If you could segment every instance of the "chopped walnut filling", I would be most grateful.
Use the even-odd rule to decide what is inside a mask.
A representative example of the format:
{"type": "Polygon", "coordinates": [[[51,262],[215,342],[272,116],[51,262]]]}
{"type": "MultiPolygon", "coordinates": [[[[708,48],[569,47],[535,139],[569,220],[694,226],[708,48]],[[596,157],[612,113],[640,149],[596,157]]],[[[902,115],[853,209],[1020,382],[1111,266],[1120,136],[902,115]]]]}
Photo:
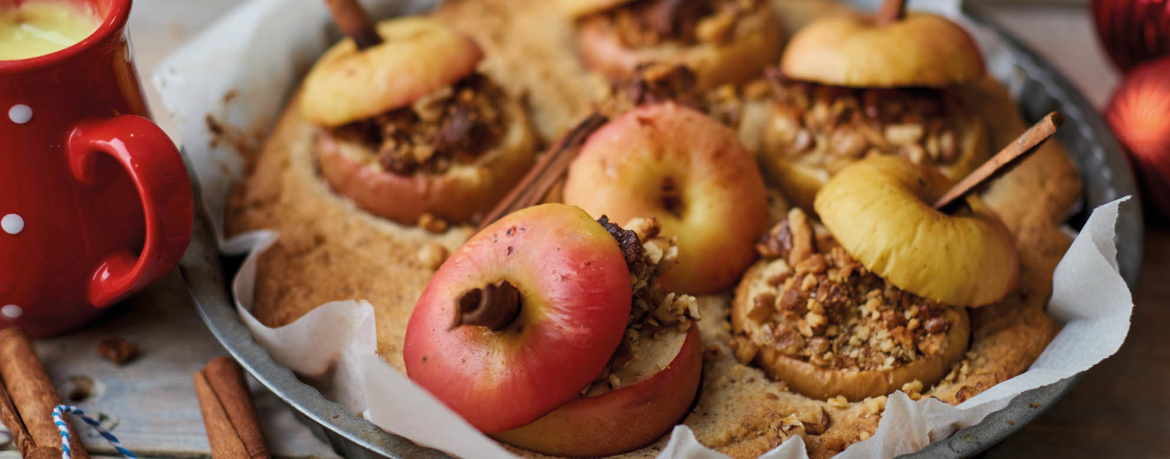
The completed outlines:
{"type": "Polygon", "coordinates": [[[597,109],[611,118],[616,117],[640,105],[673,101],[702,111],[704,101],[697,87],[697,77],[693,70],[682,64],[644,63],[638,65],[629,77],[612,83],[608,95],[597,109]]]}
{"type": "Polygon", "coordinates": [[[895,287],[858,263],[826,232],[816,232],[807,216],[799,209],[792,209],[786,220],[777,225],[756,247],[763,258],[771,260],[764,269],[762,279],[751,286],[748,297],[750,326],[747,332],[747,341],[757,347],[770,346],[791,357],[801,359],[823,368],[855,371],[868,370],[889,370],[938,353],[950,325],[944,315],[949,306],[930,301],[895,287]]]}
{"type": "Polygon", "coordinates": [[[824,167],[833,173],[857,159],[875,154],[900,155],[917,164],[923,162],[941,166],[953,163],[961,153],[959,133],[968,119],[957,96],[950,90],[929,88],[853,88],[823,85],[785,79],[770,71],[771,93],[771,113],[762,136],[763,144],[773,151],[824,167]]]}
{"type": "Polygon", "coordinates": [[[740,86],[725,85],[708,92],[703,99],[707,113],[727,124],[738,127],[745,143],[754,148],[763,147],[772,154],[785,156],[804,163],[821,167],[833,174],[856,160],[871,155],[900,155],[917,164],[926,163],[944,167],[958,161],[963,149],[962,131],[976,121],[953,90],[930,88],[855,88],[824,85],[787,79],[775,68],[769,68],[766,77],[740,86]],[[752,104],[748,101],[766,101],[766,104],[752,104]]]}
{"type": "Polygon", "coordinates": [[[605,215],[598,220],[618,242],[630,271],[632,291],[632,303],[631,312],[623,339],[606,368],[599,377],[582,391],[582,395],[595,396],[621,386],[623,382],[614,375],[638,357],[641,340],[652,339],[661,332],[672,330],[685,331],[694,322],[701,318],[696,297],[667,292],[655,281],[677,262],[678,250],[674,240],[659,236],[660,226],[654,217],[633,219],[625,225],[626,229],[609,221],[605,215]]]}
{"type": "Polygon", "coordinates": [[[631,48],[648,47],[670,42],[692,45],[700,43],[722,44],[734,37],[739,20],[764,6],[762,0],[637,0],[597,14],[623,45],[631,48]]]}
{"type": "Polygon", "coordinates": [[[474,73],[451,85],[421,98],[410,106],[392,110],[372,118],[355,122],[336,128],[335,135],[340,138],[365,144],[376,156],[377,162],[387,171],[402,175],[421,173],[442,174],[455,164],[472,162],[497,143],[505,131],[506,117],[501,108],[506,94],[484,74],[474,73]]]}

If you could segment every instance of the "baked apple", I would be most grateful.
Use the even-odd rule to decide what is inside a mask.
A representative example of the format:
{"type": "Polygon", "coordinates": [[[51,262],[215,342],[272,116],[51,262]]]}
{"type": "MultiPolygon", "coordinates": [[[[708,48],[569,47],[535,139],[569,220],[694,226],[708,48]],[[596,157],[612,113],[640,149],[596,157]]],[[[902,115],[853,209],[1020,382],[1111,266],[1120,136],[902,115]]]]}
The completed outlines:
{"type": "Polygon", "coordinates": [[[966,207],[954,215],[941,214],[929,205],[949,188],[949,181],[927,165],[915,165],[900,157],[877,156],[854,163],[828,182],[816,199],[817,209],[828,228],[816,225],[797,207],[757,245],[764,259],[751,268],[737,288],[732,310],[735,354],[744,363],[754,363],[772,378],[784,381],[795,391],[820,400],[840,396],[852,401],[889,394],[895,390],[933,386],[963,358],[971,333],[966,307],[1000,300],[1013,289],[1019,268],[1013,239],[1003,223],[976,198],[968,198],[966,207]]]}
{"type": "Polygon", "coordinates": [[[602,218],[603,224],[621,241],[628,260],[642,259],[629,264],[635,273],[633,308],[623,342],[603,373],[576,398],[533,422],[520,428],[492,435],[496,439],[527,450],[548,455],[574,457],[603,457],[634,450],[647,446],[670,432],[689,412],[700,383],[702,368],[702,346],[698,328],[693,322],[698,316],[697,305],[693,297],[668,293],[654,281],[654,277],[669,269],[678,253],[670,242],[657,236],[658,228],[653,219],[637,219],[625,225],[636,231],[636,236],[602,218]],[[636,244],[645,241],[641,247],[636,244]]]}
{"type": "Polygon", "coordinates": [[[596,222],[580,209],[561,204],[547,204],[516,211],[484,229],[448,258],[425,289],[408,324],[403,355],[408,376],[485,433],[516,446],[548,454],[585,457],[615,454],[645,446],[665,434],[686,415],[697,391],[702,366],[701,347],[694,322],[699,317],[695,298],[666,292],[654,279],[673,264],[679,251],[672,241],[658,236],[659,228],[653,219],[637,219],[629,225],[638,231],[622,229],[604,217],[596,222]]]}
{"type": "Polygon", "coordinates": [[[620,79],[633,72],[638,65],[649,63],[682,64],[694,69],[701,88],[712,88],[721,84],[741,82],[758,76],[766,66],[779,57],[783,39],[782,26],[765,0],[560,0],[568,13],[579,19],[579,44],[582,57],[590,67],[611,79],[620,79]]]}
{"type": "Polygon", "coordinates": [[[518,211],[486,227],[448,257],[425,288],[408,323],[403,354],[408,375],[483,432],[494,433],[522,426],[549,412],[575,396],[602,372],[621,342],[631,307],[630,275],[622,250],[609,233],[586,213],[569,205],[547,204],[518,211]]]}
{"type": "Polygon", "coordinates": [[[565,203],[579,206],[594,216],[608,215],[619,222],[642,216],[654,216],[661,225],[664,235],[676,238],[682,256],[678,265],[665,274],[661,281],[667,290],[696,294],[717,292],[732,286],[755,257],[754,241],[767,230],[768,206],[764,184],[753,158],[739,142],[734,132],[701,112],[672,103],[641,106],[601,127],[586,140],[569,170],[562,192],[565,203]]]}
{"type": "Polygon", "coordinates": [[[316,147],[322,175],[337,192],[368,212],[406,224],[416,224],[421,218],[436,218],[456,223],[473,221],[507,193],[531,166],[536,142],[523,106],[485,75],[474,71],[484,54],[475,42],[427,18],[403,18],[383,22],[376,26],[385,43],[360,51],[349,38],[330,49],[308,74],[299,102],[301,116],[321,126],[316,147]]]}
{"type": "Polygon", "coordinates": [[[796,206],[811,210],[817,190],[841,169],[861,158],[876,155],[898,155],[917,163],[932,165],[952,180],[963,178],[992,154],[984,123],[966,106],[959,87],[985,77],[982,55],[969,35],[958,25],[940,16],[914,12],[902,19],[879,26],[870,15],[834,16],[815,21],[792,36],[778,68],[768,71],[769,91],[744,103],[755,107],[744,110],[741,135],[753,139],[767,181],[782,190],[796,206]]]}

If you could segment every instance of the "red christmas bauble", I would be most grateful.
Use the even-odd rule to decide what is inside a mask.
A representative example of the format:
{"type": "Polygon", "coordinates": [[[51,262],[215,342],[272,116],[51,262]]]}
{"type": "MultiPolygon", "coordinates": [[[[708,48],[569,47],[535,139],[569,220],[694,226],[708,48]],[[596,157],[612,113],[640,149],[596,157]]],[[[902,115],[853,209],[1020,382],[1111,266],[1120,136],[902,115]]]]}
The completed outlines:
{"type": "Polygon", "coordinates": [[[1170,55],[1170,0],[1091,0],[1091,10],[1098,35],[1108,55],[1115,65],[1124,73],[1141,63],[1157,57],[1170,55]]]}
{"type": "Polygon", "coordinates": [[[1106,118],[1117,138],[1128,151],[1135,167],[1147,190],[1147,196],[1166,216],[1170,216],[1170,56],[1137,66],[1128,76],[1114,94],[1106,110],[1106,118]]]}

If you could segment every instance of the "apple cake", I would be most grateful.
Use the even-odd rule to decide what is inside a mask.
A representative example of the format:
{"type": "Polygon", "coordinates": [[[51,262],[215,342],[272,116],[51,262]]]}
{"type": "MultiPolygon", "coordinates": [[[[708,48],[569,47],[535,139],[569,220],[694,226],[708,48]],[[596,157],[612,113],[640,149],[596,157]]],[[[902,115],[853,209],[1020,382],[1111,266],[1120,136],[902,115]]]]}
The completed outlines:
{"type": "MultiPolygon", "coordinates": [[[[446,257],[472,235],[473,228],[425,215],[418,221],[397,221],[379,216],[344,195],[324,176],[319,152],[321,139],[361,137],[357,124],[340,131],[304,116],[304,87],[292,99],[264,147],[250,158],[246,177],[233,188],[224,224],[227,237],[258,228],[279,231],[280,239],[259,258],[252,314],[268,327],[287,325],[320,305],[340,299],[366,299],[374,306],[379,355],[395,368],[404,372],[403,347],[407,322],[427,283],[446,257]]],[[[934,351],[948,354],[939,383],[930,386],[914,379],[897,387],[914,398],[932,397],[955,405],[1026,370],[1060,329],[1044,310],[1052,289],[1052,273],[1070,243],[1058,226],[1080,193],[1078,174],[1062,147],[1050,141],[1034,156],[987,189],[981,197],[1010,230],[1019,258],[1018,285],[1002,300],[961,313],[923,300],[914,314],[899,305],[889,323],[904,326],[916,318],[919,330],[906,337],[892,337],[891,356],[909,362],[932,355],[922,348],[968,325],[970,342],[965,352],[952,358],[942,344],[934,351]]],[[[886,395],[809,397],[751,363],[759,349],[732,329],[732,290],[697,297],[703,356],[702,384],[686,421],[700,443],[735,458],[755,458],[794,436],[802,437],[812,458],[829,457],[872,435],[882,415],[886,395]]],[[[436,21],[472,37],[484,54],[475,70],[499,88],[476,93],[515,100],[532,124],[536,145],[548,145],[595,107],[608,92],[606,79],[590,71],[577,52],[577,24],[553,2],[534,0],[459,0],[446,2],[430,16],[436,21]]],[[[987,76],[947,89],[946,98],[970,110],[986,129],[988,145],[1005,145],[1027,127],[1005,89],[987,76]]],[[[442,170],[442,159],[418,161],[413,153],[395,149],[414,133],[377,113],[363,116],[377,132],[362,139],[368,162],[385,161],[388,170],[442,170]],[[376,145],[387,157],[368,153],[376,145]]],[[[776,0],[768,4],[785,23],[838,9],[818,2],[776,0]]],[[[664,437],[651,446],[616,457],[655,457],[668,441],[664,437]]],[[[826,343],[803,336],[802,362],[812,358],[826,343]]],[[[482,82],[456,79],[430,91],[459,91],[461,84],[478,85],[482,82]]],[[[848,367],[850,362],[818,354],[826,365],[848,367]]],[[[844,316],[835,319],[840,327],[861,327],[844,316]]],[[[767,261],[749,271],[748,278],[768,270],[767,261]]],[[[848,257],[832,258],[836,270],[850,263],[848,257]]],[[[488,137],[497,135],[496,125],[487,118],[488,137]]],[[[876,308],[879,325],[888,309],[876,308]]],[[[946,132],[939,130],[940,153],[946,132]]],[[[864,93],[851,99],[864,105],[864,93]]],[[[885,358],[864,365],[883,366],[885,358]]],[[[835,254],[831,243],[821,248],[835,254]]]]}

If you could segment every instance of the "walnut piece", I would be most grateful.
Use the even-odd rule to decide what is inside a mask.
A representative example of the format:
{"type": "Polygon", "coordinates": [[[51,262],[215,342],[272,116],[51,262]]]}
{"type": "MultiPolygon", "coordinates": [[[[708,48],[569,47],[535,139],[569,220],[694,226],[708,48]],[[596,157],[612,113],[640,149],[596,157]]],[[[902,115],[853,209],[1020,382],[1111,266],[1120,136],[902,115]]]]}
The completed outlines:
{"type": "Polygon", "coordinates": [[[432,214],[428,213],[424,213],[419,216],[417,223],[417,226],[431,233],[443,233],[450,227],[447,221],[432,214]]]}
{"type": "Polygon", "coordinates": [[[117,365],[124,365],[138,355],[138,349],[136,344],[132,343],[121,337],[109,337],[99,342],[98,351],[101,356],[113,363],[117,365]]]}
{"type": "Polygon", "coordinates": [[[425,267],[432,270],[437,270],[448,257],[448,250],[440,244],[431,242],[424,245],[420,249],[417,255],[420,263],[425,267]]]}

